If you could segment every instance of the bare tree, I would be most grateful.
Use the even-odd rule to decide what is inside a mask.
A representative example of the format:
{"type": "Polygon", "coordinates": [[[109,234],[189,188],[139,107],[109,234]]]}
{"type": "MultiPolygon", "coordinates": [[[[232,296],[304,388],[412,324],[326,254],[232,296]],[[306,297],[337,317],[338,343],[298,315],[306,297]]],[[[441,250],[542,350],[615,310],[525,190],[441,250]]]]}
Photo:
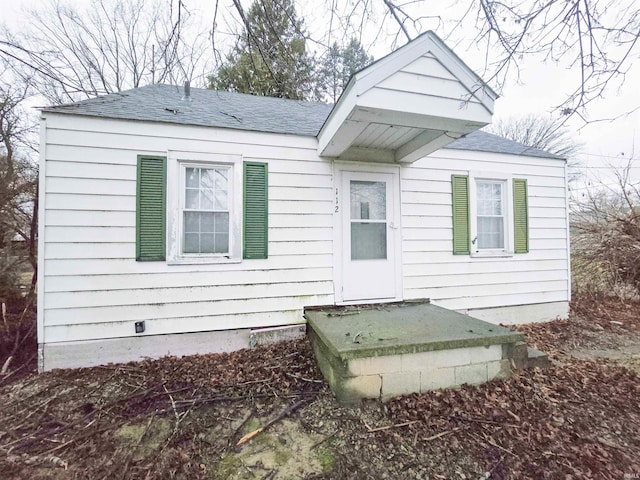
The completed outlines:
{"type": "Polygon", "coordinates": [[[639,46],[640,30],[640,13],[637,2],[628,0],[611,0],[604,2],[593,0],[537,0],[529,2],[497,2],[490,0],[479,0],[480,38],[487,38],[488,44],[499,49],[492,62],[498,79],[504,78],[509,67],[516,67],[522,56],[539,53],[543,60],[563,64],[567,67],[576,67],[580,73],[578,82],[564,102],[558,107],[563,115],[576,113],[586,119],[584,115],[586,104],[601,96],[610,84],[624,80],[625,74],[639,46]]]}
{"type": "MultiPolygon", "coordinates": [[[[518,72],[520,64],[525,58],[536,56],[542,61],[577,69],[579,74],[572,90],[557,108],[565,116],[576,114],[587,122],[586,107],[591,101],[602,96],[607,88],[620,85],[640,48],[640,10],[637,0],[609,0],[605,2],[596,0],[533,0],[525,2],[513,1],[473,0],[461,18],[454,19],[449,31],[461,26],[470,20],[474,22],[477,33],[472,42],[484,46],[486,53],[485,66],[489,81],[501,87],[509,79],[511,70],[518,72]]],[[[416,7],[416,2],[404,2],[397,0],[382,0],[392,18],[397,22],[399,29],[407,38],[411,38],[411,31],[418,33],[422,30],[424,23],[418,13],[424,9],[416,7]]],[[[630,107],[637,110],[640,106],[630,107]]]]}
{"type": "Polygon", "coordinates": [[[0,85],[0,297],[11,298],[18,294],[18,274],[21,268],[21,263],[26,259],[32,270],[31,295],[35,287],[37,264],[36,258],[37,210],[37,169],[25,153],[31,127],[25,122],[26,117],[20,106],[27,94],[27,87],[18,89],[0,85]]]}
{"type": "Polygon", "coordinates": [[[489,132],[518,142],[528,146],[549,152],[567,159],[573,158],[581,150],[581,145],[573,139],[568,129],[563,126],[562,121],[548,116],[529,114],[524,116],[499,119],[486,128],[489,132]]]}
{"type": "MultiPolygon", "coordinates": [[[[499,92],[505,84],[519,79],[520,69],[527,60],[556,65],[571,71],[571,89],[556,107],[558,113],[566,117],[577,115],[586,122],[593,121],[588,115],[587,106],[606,92],[618,88],[624,81],[633,61],[640,50],[640,7],[637,0],[542,0],[518,1],[472,0],[468,2],[428,2],[417,0],[359,0],[352,2],[325,0],[321,7],[316,1],[304,14],[309,14],[325,26],[311,39],[326,52],[336,39],[356,37],[367,49],[380,40],[394,48],[414,38],[426,30],[435,30],[457,51],[471,51],[478,61],[481,76],[499,92]],[[367,32],[365,43],[362,32],[367,32]]],[[[640,105],[629,105],[629,112],[640,107],[640,105]]],[[[305,2],[297,2],[302,10],[305,2]]]]}
{"type": "Polygon", "coordinates": [[[207,71],[206,40],[204,33],[186,32],[190,16],[182,0],[93,0],[83,8],[56,0],[50,0],[48,6],[27,12],[31,28],[24,31],[12,31],[7,27],[0,34],[0,56],[12,69],[17,76],[30,82],[33,88],[53,103],[63,103],[154,83],[180,83],[185,79],[194,80],[194,76],[198,76],[196,83],[204,84],[207,71]]]}
{"type": "Polygon", "coordinates": [[[563,119],[554,119],[549,116],[530,114],[518,117],[512,117],[498,120],[485,128],[489,132],[533,148],[540,149],[567,159],[568,165],[568,180],[571,184],[580,177],[580,163],[575,156],[581,151],[582,145],[573,139],[569,130],[563,126],[563,119]]]}
{"type": "MultiPolygon", "coordinates": [[[[297,1],[297,10],[304,15],[311,13],[319,27],[314,35],[304,30],[298,32],[322,56],[337,39],[354,37],[367,48],[381,39],[393,48],[429,29],[435,30],[458,50],[472,49],[483,56],[484,71],[480,75],[497,89],[519,77],[519,69],[528,58],[577,70],[572,89],[556,109],[565,116],[577,115],[590,122],[586,106],[607,91],[620,86],[640,48],[640,10],[637,0],[532,0],[527,2],[476,0],[466,3],[434,4],[413,0],[360,0],[353,2],[326,0],[322,4],[297,1]]],[[[29,31],[0,34],[0,56],[8,60],[25,78],[34,77],[38,88],[56,103],[156,82],[180,83],[185,77],[203,85],[214,69],[206,66],[209,60],[223,61],[218,48],[234,44],[231,38],[240,36],[246,15],[241,1],[223,3],[216,0],[209,5],[214,15],[210,50],[203,50],[208,34],[186,31],[191,17],[188,0],[91,0],[90,6],[83,10],[66,6],[59,0],[51,0],[50,8],[32,13],[29,31]]],[[[292,17],[290,28],[302,30],[292,17]]],[[[274,46],[262,45],[263,54],[274,46]]],[[[630,104],[629,111],[640,107],[630,104]]]]}
{"type": "Polygon", "coordinates": [[[631,159],[624,168],[614,170],[615,180],[612,184],[602,183],[591,188],[580,202],[574,205],[574,210],[571,215],[572,235],[572,264],[574,287],[578,292],[612,295],[637,298],[640,294],[640,181],[631,176],[638,162],[631,159]]]}

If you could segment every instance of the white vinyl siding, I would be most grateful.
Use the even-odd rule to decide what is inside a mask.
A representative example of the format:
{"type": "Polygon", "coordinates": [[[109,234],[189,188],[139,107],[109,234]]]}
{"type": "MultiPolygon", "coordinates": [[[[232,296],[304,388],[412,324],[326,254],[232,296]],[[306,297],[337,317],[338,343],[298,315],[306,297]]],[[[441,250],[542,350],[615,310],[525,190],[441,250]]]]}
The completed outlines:
{"type": "MultiPolygon", "coordinates": [[[[46,166],[42,189],[44,208],[40,250],[42,261],[40,342],[48,343],[134,336],[133,321],[146,320],[146,335],[265,327],[304,322],[302,311],[305,306],[334,304],[334,211],[333,164],[318,157],[315,138],[218,129],[98,119],[48,113],[44,133],[46,166]],[[176,264],[135,261],[136,187],[136,157],[141,154],[171,157],[171,152],[194,152],[237,157],[239,161],[268,163],[269,258],[225,263],[176,264]]],[[[459,310],[568,301],[568,247],[564,165],[560,160],[445,149],[400,169],[402,228],[402,277],[404,299],[429,298],[441,306],[459,310]],[[451,174],[467,175],[474,171],[499,172],[527,180],[529,209],[529,253],[506,258],[479,258],[452,254],[451,174]]],[[[167,236],[167,244],[177,240],[167,236]]]]}
{"type": "Polygon", "coordinates": [[[40,287],[44,293],[44,342],[53,342],[134,336],[133,320],[146,319],[145,335],[263,327],[305,322],[301,315],[304,305],[333,304],[332,259],[332,164],[316,157],[317,141],[311,138],[172,125],[152,124],[47,114],[46,145],[47,172],[44,191],[44,280],[40,287]],[[245,161],[266,162],[269,167],[269,258],[221,264],[171,265],[166,262],[135,262],[136,158],[138,154],[166,156],[169,151],[210,153],[233,156],[245,161]]]}
{"type": "MultiPolygon", "coordinates": [[[[403,283],[405,299],[429,298],[435,303],[444,307],[463,311],[475,309],[569,301],[568,280],[569,271],[565,177],[564,161],[559,160],[482,152],[443,149],[401,169],[403,248],[403,283]],[[474,181],[473,172],[490,172],[495,177],[528,179],[530,253],[510,256],[471,257],[467,255],[454,255],[452,251],[453,232],[452,219],[451,174],[470,175],[470,183],[474,181]]],[[[509,193],[505,193],[507,204],[509,193]]]]}
{"type": "MultiPolygon", "coordinates": [[[[488,123],[491,119],[490,114],[477,97],[478,91],[471,92],[437,59],[432,54],[427,53],[402,68],[363,94],[358,103],[364,107],[376,105],[379,109],[398,110],[398,106],[402,106],[403,111],[409,113],[424,114],[424,112],[432,112],[443,118],[452,118],[476,121],[481,118],[486,118],[488,123]],[[463,103],[465,108],[460,108],[463,103]]],[[[377,141],[372,145],[389,148],[393,143],[394,138],[384,138],[377,141]]]]}

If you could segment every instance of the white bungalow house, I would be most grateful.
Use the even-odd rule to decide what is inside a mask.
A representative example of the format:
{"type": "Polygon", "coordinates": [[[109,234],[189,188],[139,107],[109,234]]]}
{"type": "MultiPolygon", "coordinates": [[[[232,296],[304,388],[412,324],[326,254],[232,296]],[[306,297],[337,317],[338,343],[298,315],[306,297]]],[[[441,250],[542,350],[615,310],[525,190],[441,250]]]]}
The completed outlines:
{"type": "Polygon", "coordinates": [[[491,122],[496,94],[430,31],[354,75],[335,106],[226,92],[155,85],[43,110],[41,131],[38,332],[40,368],[75,367],[142,358],[239,349],[268,334],[285,336],[304,327],[303,309],[308,306],[371,303],[429,298],[434,304],[497,323],[540,321],[566,316],[570,297],[566,161],[560,158],[478,130],[491,122]]]}

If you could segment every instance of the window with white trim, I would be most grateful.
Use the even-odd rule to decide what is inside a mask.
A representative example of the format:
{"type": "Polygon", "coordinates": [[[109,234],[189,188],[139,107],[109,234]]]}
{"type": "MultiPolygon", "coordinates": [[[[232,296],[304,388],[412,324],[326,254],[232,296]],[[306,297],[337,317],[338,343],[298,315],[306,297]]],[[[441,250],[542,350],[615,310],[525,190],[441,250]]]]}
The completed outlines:
{"type": "Polygon", "coordinates": [[[452,205],[453,255],[470,255],[476,257],[502,257],[517,254],[525,254],[529,252],[529,225],[527,180],[523,178],[513,178],[509,174],[485,172],[469,172],[469,174],[453,174],[451,178],[452,205]]]}
{"type": "Polygon", "coordinates": [[[243,231],[242,227],[243,211],[243,161],[241,156],[190,152],[169,151],[167,163],[167,261],[171,264],[235,263],[242,260],[243,231]]]}
{"type": "Polygon", "coordinates": [[[255,260],[268,258],[268,162],[243,161],[242,156],[195,152],[169,151],[167,157],[155,155],[137,154],[136,195],[136,261],[166,261],[170,264],[238,263],[244,259],[255,260]]]}
{"type": "Polygon", "coordinates": [[[470,206],[470,252],[472,256],[501,256],[513,254],[513,239],[512,198],[511,176],[488,172],[470,172],[469,192],[470,206]]]}

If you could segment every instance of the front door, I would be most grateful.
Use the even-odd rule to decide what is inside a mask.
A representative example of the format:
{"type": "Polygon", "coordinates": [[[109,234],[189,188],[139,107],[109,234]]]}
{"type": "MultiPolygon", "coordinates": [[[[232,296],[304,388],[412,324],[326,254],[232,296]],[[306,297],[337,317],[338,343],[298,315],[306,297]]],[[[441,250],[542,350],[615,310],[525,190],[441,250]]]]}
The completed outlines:
{"type": "Polygon", "coordinates": [[[342,301],[392,300],[399,298],[398,278],[399,268],[396,249],[400,244],[398,210],[397,174],[348,171],[342,171],[342,178],[342,242],[342,258],[343,268],[342,301]]]}

